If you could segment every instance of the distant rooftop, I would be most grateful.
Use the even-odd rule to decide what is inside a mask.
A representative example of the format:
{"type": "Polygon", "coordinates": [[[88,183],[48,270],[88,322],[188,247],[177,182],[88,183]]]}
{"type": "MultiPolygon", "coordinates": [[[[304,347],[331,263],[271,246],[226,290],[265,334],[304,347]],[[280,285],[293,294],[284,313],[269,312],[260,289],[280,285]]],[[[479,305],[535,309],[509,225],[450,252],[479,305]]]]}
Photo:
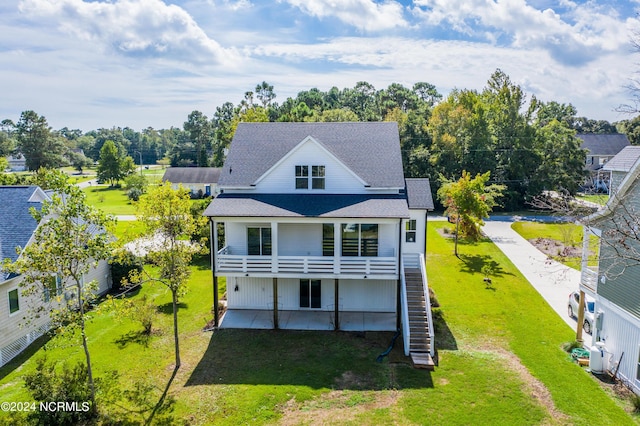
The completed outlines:
{"type": "Polygon", "coordinates": [[[221,169],[212,167],[171,167],[166,170],[162,180],[177,184],[180,183],[199,183],[208,184],[217,183],[220,175],[221,169]]]}

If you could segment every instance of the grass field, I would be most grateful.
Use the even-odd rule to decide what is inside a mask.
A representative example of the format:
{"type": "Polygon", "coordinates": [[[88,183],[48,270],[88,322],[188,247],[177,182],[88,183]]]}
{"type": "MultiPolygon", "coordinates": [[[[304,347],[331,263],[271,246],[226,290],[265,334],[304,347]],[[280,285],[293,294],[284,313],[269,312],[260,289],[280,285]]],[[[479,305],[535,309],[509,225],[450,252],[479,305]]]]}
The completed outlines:
{"type": "MultiPolygon", "coordinates": [[[[551,254],[554,259],[568,266],[578,270],[581,270],[581,261],[583,238],[583,227],[572,223],[550,223],[528,222],[516,222],[511,227],[524,238],[531,241],[540,238],[549,239],[558,243],[557,247],[567,246],[577,249],[575,255],[564,256],[559,248],[551,254]]],[[[599,244],[599,239],[592,235],[589,242],[589,265],[597,265],[597,256],[599,244]]]]}
{"type": "Polygon", "coordinates": [[[126,190],[118,188],[112,188],[108,186],[94,186],[83,189],[87,197],[87,203],[96,207],[108,214],[117,215],[134,215],[136,212],[136,203],[129,200],[126,194],[126,190]]]}
{"type": "MultiPolygon", "coordinates": [[[[429,223],[427,270],[441,307],[435,311],[439,366],[432,372],[413,369],[402,353],[400,339],[387,360],[377,364],[376,357],[388,346],[393,333],[365,333],[238,330],[202,331],[211,318],[212,278],[206,257],[196,263],[179,312],[182,366],[167,392],[177,401],[172,412],[167,415],[170,424],[344,424],[541,425],[613,425],[638,424],[637,418],[625,413],[625,405],[609,396],[591,376],[571,361],[560,345],[575,338],[571,329],[566,325],[492,243],[460,244],[460,259],[453,255],[453,243],[436,232],[442,223],[429,223]],[[493,287],[487,289],[480,271],[488,263],[494,265],[493,287]]],[[[97,376],[118,370],[122,389],[143,382],[155,386],[152,402],[157,400],[171,377],[174,359],[171,323],[170,293],[161,286],[146,284],[134,298],[146,294],[161,308],[153,336],[142,339],[137,325],[108,311],[98,312],[88,326],[89,343],[97,376]]],[[[35,359],[47,353],[50,359],[82,361],[82,349],[55,338],[29,360],[24,356],[0,369],[0,386],[3,401],[22,401],[29,398],[21,384],[21,375],[34,369],[35,359]]],[[[151,406],[140,416],[131,413],[131,419],[149,418],[151,406]]],[[[226,290],[222,280],[220,294],[226,290]]]]}

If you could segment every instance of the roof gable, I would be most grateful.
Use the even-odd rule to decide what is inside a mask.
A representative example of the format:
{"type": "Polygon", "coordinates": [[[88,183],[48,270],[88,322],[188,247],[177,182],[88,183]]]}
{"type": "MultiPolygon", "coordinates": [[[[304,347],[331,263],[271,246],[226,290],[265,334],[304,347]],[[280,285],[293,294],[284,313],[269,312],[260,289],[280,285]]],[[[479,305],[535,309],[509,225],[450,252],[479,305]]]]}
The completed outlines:
{"type": "MultiPolygon", "coordinates": [[[[41,204],[47,197],[43,191],[37,186],[0,186],[0,198],[2,201],[0,204],[0,252],[3,260],[8,258],[12,261],[17,260],[18,254],[15,247],[25,247],[31,238],[38,224],[31,215],[30,210],[31,207],[39,208],[41,204]]],[[[8,278],[8,274],[4,272],[0,272],[0,282],[8,278]]]]}
{"type": "MultiPolygon", "coordinates": [[[[336,164],[340,167],[363,186],[369,186],[368,183],[358,176],[341,161],[337,158],[320,143],[311,136],[308,136],[277,162],[264,174],[255,181],[252,185],[257,185],[275,171],[288,162],[287,160],[294,159],[299,152],[311,147],[312,153],[310,157],[308,153],[305,157],[314,158],[311,162],[315,165],[325,165],[323,157],[327,158],[336,164]]],[[[301,165],[309,165],[310,161],[298,162],[301,165]]]]}
{"type": "Polygon", "coordinates": [[[354,174],[373,188],[404,188],[404,180],[398,130],[395,122],[350,122],[348,123],[239,123],[218,182],[221,187],[248,187],[264,175],[292,150],[308,137],[312,138],[354,174]]]}

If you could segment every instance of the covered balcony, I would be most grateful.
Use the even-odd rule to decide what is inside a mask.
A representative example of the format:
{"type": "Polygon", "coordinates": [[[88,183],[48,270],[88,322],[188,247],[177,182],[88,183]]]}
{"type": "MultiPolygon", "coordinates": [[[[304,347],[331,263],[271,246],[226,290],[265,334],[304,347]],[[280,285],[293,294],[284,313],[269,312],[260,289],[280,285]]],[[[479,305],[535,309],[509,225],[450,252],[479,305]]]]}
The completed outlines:
{"type": "Polygon", "coordinates": [[[354,223],[345,221],[336,222],[294,223],[271,222],[267,223],[225,222],[225,244],[215,255],[215,272],[220,275],[266,277],[295,277],[306,276],[315,278],[398,279],[399,274],[398,253],[398,243],[399,221],[380,221],[376,223],[354,223]]]}

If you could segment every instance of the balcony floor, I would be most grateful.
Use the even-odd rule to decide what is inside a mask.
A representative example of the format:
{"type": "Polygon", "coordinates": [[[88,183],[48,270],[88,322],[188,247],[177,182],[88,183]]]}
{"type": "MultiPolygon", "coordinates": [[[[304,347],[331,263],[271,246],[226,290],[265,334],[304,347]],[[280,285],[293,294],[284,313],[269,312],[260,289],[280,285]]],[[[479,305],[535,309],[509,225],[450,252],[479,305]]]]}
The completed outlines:
{"type": "MultiPolygon", "coordinates": [[[[396,331],[396,314],[391,312],[340,312],[340,330],[345,331],[396,331]]],[[[279,311],[279,325],[281,329],[298,330],[333,330],[333,312],[327,311],[279,311]]],[[[228,309],[220,321],[220,328],[269,329],[273,329],[273,310],[260,310],[228,309]]]]}

